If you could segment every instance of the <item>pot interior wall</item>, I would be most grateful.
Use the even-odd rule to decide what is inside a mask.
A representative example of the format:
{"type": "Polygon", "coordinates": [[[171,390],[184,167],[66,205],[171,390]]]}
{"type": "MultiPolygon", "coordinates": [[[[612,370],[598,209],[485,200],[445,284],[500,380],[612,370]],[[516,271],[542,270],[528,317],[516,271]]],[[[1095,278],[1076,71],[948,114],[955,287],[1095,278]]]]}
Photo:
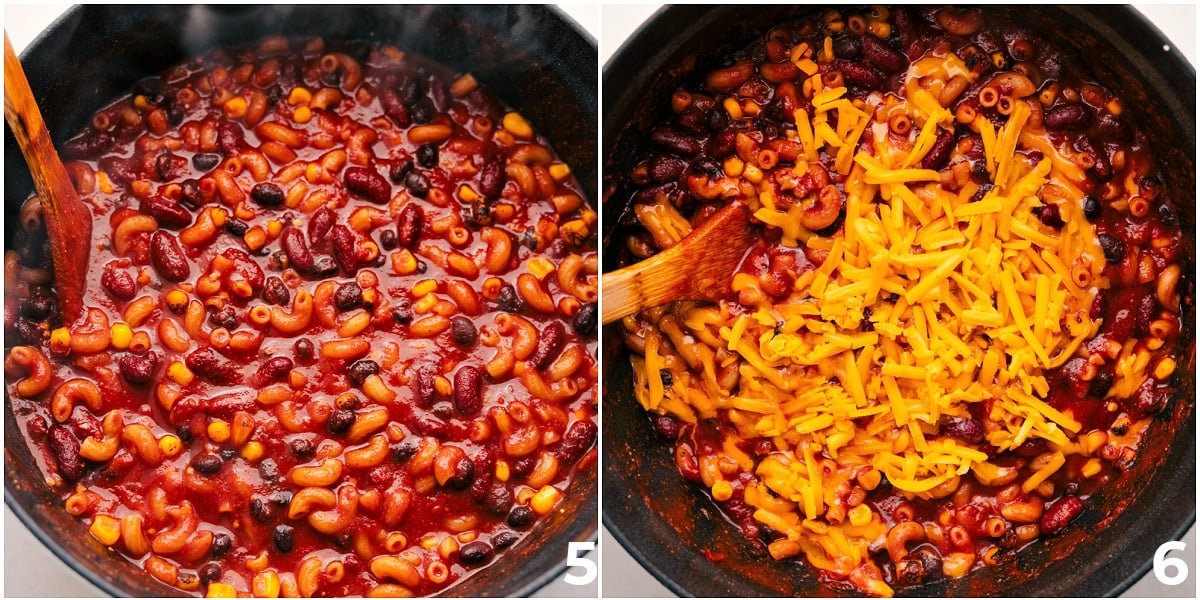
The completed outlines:
{"type": "MultiPolygon", "coordinates": [[[[597,50],[594,42],[554,8],[537,5],[493,6],[434,5],[430,6],[117,6],[86,5],[75,7],[36,39],[21,59],[53,139],[61,143],[84,127],[94,111],[127,91],[138,80],[216,47],[252,42],[272,34],[390,42],[407,51],[427,56],[458,72],[471,74],[524,116],[553,143],[555,151],[568,162],[586,194],[596,189],[597,50]]],[[[83,525],[65,512],[46,486],[13,419],[6,399],[5,500],[40,540],[90,581],[109,594],[156,597],[178,595],[180,591],[161,584],[83,533],[83,525]]],[[[483,572],[448,590],[447,594],[476,597],[528,595],[559,574],[570,541],[595,539],[598,517],[595,455],[580,467],[564,509],[483,572]]],[[[8,248],[21,204],[34,188],[11,130],[5,129],[5,241],[8,248]]]]}
{"type": "MultiPolygon", "coordinates": [[[[669,446],[658,439],[632,393],[632,375],[627,352],[621,345],[619,321],[604,330],[604,523],[630,553],[674,593],[699,597],[840,595],[846,592],[820,583],[803,563],[773,561],[762,547],[745,542],[736,526],[724,519],[708,497],[680,479],[669,446]]],[[[1163,542],[1181,537],[1195,519],[1195,306],[1186,305],[1176,378],[1178,393],[1153,422],[1139,458],[1131,472],[1093,498],[1084,514],[1064,533],[1007,556],[998,565],[957,580],[934,582],[903,593],[918,596],[1103,596],[1119,594],[1149,570],[1154,550],[1163,542]]],[[[617,269],[621,256],[621,221],[629,195],[622,180],[645,150],[650,126],[664,116],[671,92],[694,72],[688,67],[742,46],[774,24],[801,18],[821,8],[790,5],[746,9],[736,6],[675,6],[659,11],[606,65],[604,75],[604,270],[617,269]]],[[[1085,56],[1103,85],[1117,91],[1150,139],[1161,141],[1156,148],[1187,243],[1184,287],[1194,300],[1195,244],[1195,70],[1176,50],[1164,51],[1163,36],[1128,6],[1040,7],[1018,13],[1032,30],[1085,56]]]]}

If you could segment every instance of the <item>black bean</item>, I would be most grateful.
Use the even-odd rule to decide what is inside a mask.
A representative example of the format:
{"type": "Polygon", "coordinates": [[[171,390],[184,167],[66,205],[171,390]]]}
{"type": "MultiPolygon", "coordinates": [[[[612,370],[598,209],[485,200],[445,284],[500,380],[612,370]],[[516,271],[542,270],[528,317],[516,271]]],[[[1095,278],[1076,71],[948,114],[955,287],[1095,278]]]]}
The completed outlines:
{"type": "Polygon", "coordinates": [[[418,164],[426,168],[433,168],[437,166],[439,158],[438,150],[436,145],[431,143],[427,143],[419,146],[416,153],[418,164]]]}
{"type": "Polygon", "coordinates": [[[1104,253],[1106,260],[1109,264],[1115,264],[1121,262],[1124,258],[1127,251],[1126,244],[1120,239],[1105,233],[1098,234],[1098,241],[1104,253]]]}
{"type": "Polygon", "coordinates": [[[315,355],[315,348],[313,343],[307,338],[299,338],[294,344],[294,350],[298,359],[307,361],[313,359],[315,355]]]}
{"type": "Polygon", "coordinates": [[[269,304],[284,306],[288,305],[291,299],[290,292],[280,277],[276,276],[270,276],[265,280],[262,295],[263,300],[269,304]]]}
{"type": "Polygon", "coordinates": [[[1089,195],[1084,197],[1083,204],[1083,208],[1086,219],[1094,222],[1100,215],[1102,207],[1101,203],[1094,197],[1089,195]]]}
{"type": "Polygon", "coordinates": [[[350,282],[341,284],[335,289],[334,298],[334,305],[341,311],[347,311],[361,306],[363,299],[363,291],[357,282],[352,281],[350,282]]]}
{"type": "Polygon", "coordinates": [[[595,302],[582,305],[572,320],[572,325],[577,334],[586,338],[595,339],[598,333],[597,326],[598,322],[597,317],[598,306],[595,302]]]}
{"type": "Polygon", "coordinates": [[[507,524],[514,529],[521,530],[528,528],[536,519],[536,515],[531,507],[524,505],[518,505],[511,510],[506,520],[507,524]]]}
{"type": "Polygon", "coordinates": [[[508,513],[513,503],[514,495],[510,488],[506,485],[498,481],[493,481],[486,493],[480,501],[484,509],[491,514],[498,516],[502,516],[508,513]]]}
{"type": "Polygon", "coordinates": [[[413,168],[413,163],[412,159],[404,158],[393,164],[389,170],[389,177],[393,183],[399,184],[405,181],[406,177],[413,168]]]}
{"type": "Polygon", "coordinates": [[[464,544],[460,547],[459,554],[460,561],[465,565],[474,566],[482,565],[491,560],[493,553],[493,549],[490,545],[482,541],[477,540],[464,544]]]}
{"type": "Polygon", "coordinates": [[[220,580],[222,573],[220,566],[216,563],[207,563],[200,567],[197,574],[203,587],[207,587],[209,584],[220,580]]]}
{"type": "Polygon", "coordinates": [[[400,298],[402,299],[397,300],[392,313],[393,318],[396,323],[402,325],[406,325],[412,322],[413,318],[411,303],[408,299],[400,298]]]}
{"type": "Polygon", "coordinates": [[[218,559],[228,553],[232,548],[232,540],[230,536],[224,533],[216,533],[211,544],[209,553],[212,558],[218,559]]]}
{"type": "Polygon", "coordinates": [[[502,530],[492,535],[491,540],[493,546],[497,549],[504,549],[509,547],[516,543],[519,539],[520,535],[510,530],[502,530]]]}
{"type": "Polygon", "coordinates": [[[213,475],[219,472],[224,462],[217,455],[209,453],[204,453],[198,455],[193,458],[190,464],[195,471],[204,475],[213,475]]]}
{"type": "Polygon", "coordinates": [[[227,232],[237,237],[242,237],[249,229],[249,225],[243,221],[235,218],[230,218],[226,220],[224,227],[227,232]]]}
{"type": "Polygon", "coordinates": [[[251,501],[249,507],[251,516],[258,522],[265,523],[271,521],[274,516],[274,509],[271,502],[267,499],[260,496],[255,496],[251,501]]]}
{"type": "Polygon", "coordinates": [[[253,200],[261,206],[268,207],[277,207],[282,205],[285,200],[284,191],[273,183],[267,182],[262,182],[254,186],[251,191],[250,195],[253,200]]]}
{"type": "Polygon", "coordinates": [[[192,161],[194,168],[199,171],[206,172],[216,167],[220,161],[220,155],[213,153],[200,153],[193,156],[192,161]]]}
{"type": "Polygon", "coordinates": [[[460,315],[455,317],[451,321],[450,330],[451,338],[456,345],[465,348],[470,348],[476,343],[478,336],[477,330],[470,318],[460,315]]]}
{"type": "Polygon", "coordinates": [[[222,327],[228,330],[232,330],[237,329],[238,321],[235,309],[230,305],[226,304],[215,310],[209,317],[209,322],[216,327],[222,327]]]}
{"type": "Polygon", "coordinates": [[[288,553],[293,549],[294,543],[294,528],[288,525],[280,524],[273,529],[272,538],[276,548],[282,553],[288,553]]]}
{"type": "Polygon", "coordinates": [[[276,462],[270,458],[266,458],[261,461],[258,466],[258,470],[263,480],[269,483],[280,481],[282,475],[276,462]]]}
{"type": "Polygon", "coordinates": [[[380,245],[385,250],[392,250],[396,248],[398,244],[396,233],[390,229],[385,229],[380,234],[380,245]]]}
{"type": "Polygon", "coordinates": [[[520,313],[523,303],[521,299],[512,285],[505,283],[498,292],[497,303],[500,309],[506,312],[515,313],[520,313]]]}
{"type": "Polygon", "coordinates": [[[339,435],[347,431],[353,424],[356,420],[357,416],[353,410],[343,409],[336,409],[330,416],[326,424],[327,430],[334,435],[339,435]]]}
{"type": "Polygon", "coordinates": [[[295,438],[289,442],[289,447],[296,458],[302,461],[311,458],[315,453],[315,445],[309,438],[295,438]]]}
{"type": "Polygon", "coordinates": [[[363,358],[350,363],[346,368],[347,377],[353,386],[361,387],[367,378],[380,372],[380,365],[374,360],[363,358]]]}
{"type": "Polygon", "coordinates": [[[414,196],[423,197],[427,196],[431,187],[431,183],[428,177],[424,174],[417,171],[411,171],[405,176],[404,183],[406,187],[414,196]]]}
{"type": "Polygon", "coordinates": [[[418,441],[410,437],[402,441],[391,449],[391,454],[392,460],[397,463],[402,464],[406,463],[416,454],[420,447],[418,441]]]}

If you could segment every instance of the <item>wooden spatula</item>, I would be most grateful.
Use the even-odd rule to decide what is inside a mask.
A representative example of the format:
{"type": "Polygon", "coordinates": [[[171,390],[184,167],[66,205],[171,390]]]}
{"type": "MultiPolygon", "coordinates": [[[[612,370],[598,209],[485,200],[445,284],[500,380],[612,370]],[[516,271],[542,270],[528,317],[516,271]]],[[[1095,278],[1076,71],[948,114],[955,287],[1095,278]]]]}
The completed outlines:
{"type": "Polygon", "coordinates": [[[22,67],[5,32],[4,39],[4,116],[16,139],[30,169],[44,214],[56,279],[60,311],[66,324],[81,317],[83,306],[83,294],[92,238],[92,214],[79,198],[70,178],[55,149],[22,67]]]}
{"type": "Polygon", "coordinates": [[[676,300],[716,300],[727,292],[733,274],[755,236],[751,228],[749,208],[739,200],[723,208],[681,240],[678,244],[648,259],[602,276],[602,322],[606,324],[650,307],[659,306],[676,300]]]}

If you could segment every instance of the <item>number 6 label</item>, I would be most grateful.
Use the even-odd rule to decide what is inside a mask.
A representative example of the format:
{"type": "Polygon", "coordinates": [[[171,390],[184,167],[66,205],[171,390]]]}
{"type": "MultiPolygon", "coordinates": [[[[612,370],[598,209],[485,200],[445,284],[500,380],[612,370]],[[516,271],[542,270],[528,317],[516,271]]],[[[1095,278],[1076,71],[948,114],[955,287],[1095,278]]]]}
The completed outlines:
{"type": "Polygon", "coordinates": [[[595,561],[582,555],[595,549],[595,542],[569,542],[566,563],[568,568],[579,567],[583,568],[583,574],[568,573],[564,576],[564,580],[567,584],[579,586],[590,584],[596,580],[598,570],[595,561]]]}
{"type": "Polygon", "coordinates": [[[1173,586],[1183,583],[1188,577],[1188,565],[1184,560],[1178,557],[1168,557],[1167,553],[1176,550],[1182,551],[1186,549],[1186,544],[1182,541],[1170,541],[1164,543],[1157,548],[1153,557],[1153,573],[1157,580],[1164,585],[1173,586]],[[1173,575],[1167,572],[1169,568],[1174,571],[1173,575]]]}

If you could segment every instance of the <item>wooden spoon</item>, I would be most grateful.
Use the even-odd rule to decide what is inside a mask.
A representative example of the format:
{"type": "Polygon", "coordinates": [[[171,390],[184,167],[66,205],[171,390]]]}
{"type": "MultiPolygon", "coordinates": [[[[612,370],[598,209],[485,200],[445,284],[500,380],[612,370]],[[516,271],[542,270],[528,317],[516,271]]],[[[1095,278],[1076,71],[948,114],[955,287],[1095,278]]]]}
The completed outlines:
{"type": "Polygon", "coordinates": [[[645,309],[679,300],[716,300],[727,293],[730,280],[755,237],[750,227],[748,207],[739,200],[723,208],[681,240],[678,244],[645,260],[602,276],[602,323],[606,324],[645,309]]]}
{"type": "Polygon", "coordinates": [[[4,38],[4,116],[16,139],[30,169],[43,210],[55,274],[60,311],[65,323],[74,322],[83,313],[83,295],[92,239],[92,214],[80,199],[68,174],[55,149],[22,67],[5,31],[4,38]]]}

